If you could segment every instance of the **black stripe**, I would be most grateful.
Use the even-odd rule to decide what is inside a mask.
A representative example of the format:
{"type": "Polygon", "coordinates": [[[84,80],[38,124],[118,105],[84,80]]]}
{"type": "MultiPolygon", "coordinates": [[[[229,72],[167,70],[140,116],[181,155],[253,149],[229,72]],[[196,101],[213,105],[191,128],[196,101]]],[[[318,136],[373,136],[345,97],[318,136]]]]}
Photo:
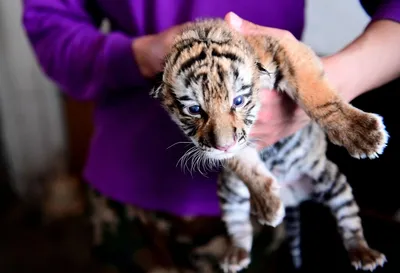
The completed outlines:
{"type": "Polygon", "coordinates": [[[327,171],[325,171],[327,175],[335,175],[333,179],[331,181],[332,184],[330,188],[325,192],[327,193],[329,193],[327,192],[332,193],[333,190],[336,186],[339,181],[339,179],[342,174],[338,169],[339,168],[335,168],[336,171],[334,173],[330,173],[327,171]]]}
{"type": "Polygon", "coordinates": [[[307,135],[311,135],[311,134],[313,131],[313,126],[309,125],[307,131],[307,135]]]}
{"type": "MultiPolygon", "coordinates": [[[[251,111],[255,108],[256,105],[255,104],[253,105],[248,109],[247,108],[247,112],[250,113],[247,115],[250,115],[251,111]]],[[[255,116],[254,117],[255,119],[255,116]]]]}
{"type": "Polygon", "coordinates": [[[335,170],[336,168],[336,171],[334,179],[335,181],[339,180],[339,179],[342,174],[336,166],[335,170]]]}
{"type": "Polygon", "coordinates": [[[212,56],[215,57],[221,58],[225,58],[229,59],[233,61],[241,61],[241,58],[235,54],[228,52],[219,52],[214,49],[212,51],[212,56]]]}
{"type": "Polygon", "coordinates": [[[233,71],[234,76],[235,80],[237,80],[239,75],[239,72],[237,68],[234,68],[233,71]]]}
{"type": "MultiPolygon", "coordinates": [[[[336,187],[339,182],[339,179],[342,174],[336,167],[336,169],[335,176],[332,181],[331,185],[328,190],[326,190],[323,196],[323,201],[327,201],[332,199],[333,198],[332,195],[333,191],[336,187]]],[[[325,170],[324,172],[328,175],[329,173],[325,170]]],[[[346,185],[346,183],[342,183],[345,185],[346,185]]],[[[323,180],[322,182],[324,182],[323,180]]]]}
{"type": "Polygon", "coordinates": [[[224,204],[243,204],[247,202],[249,202],[249,198],[241,197],[242,196],[235,194],[237,195],[231,194],[224,194],[226,195],[221,194],[223,195],[218,195],[219,198],[221,203],[224,204]]]}
{"type": "Polygon", "coordinates": [[[193,137],[196,133],[197,129],[196,131],[196,126],[194,125],[186,125],[181,128],[186,132],[188,130],[190,131],[186,133],[189,137],[193,137]]]}
{"type": "Polygon", "coordinates": [[[224,193],[228,193],[228,196],[237,196],[235,197],[239,196],[238,194],[229,187],[227,183],[222,183],[219,188],[219,192],[224,193]]]}
{"type": "Polygon", "coordinates": [[[334,214],[338,213],[338,211],[346,207],[350,207],[350,206],[354,205],[355,202],[354,199],[350,199],[352,200],[348,200],[340,204],[332,209],[334,213],[334,214]]]}
{"type": "Polygon", "coordinates": [[[246,117],[246,118],[250,118],[255,119],[256,117],[255,116],[251,114],[247,114],[246,117]]]}
{"type": "MultiPolygon", "coordinates": [[[[249,99],[243,107],[244,108],[248,107],[251,103],[252,105],[252,101],[250,100],[249,99]]],[[[255,116],[250,114],[248,114],[247,113],[246,118],[255,118],[255,116]]],[[[235,109],[234,107],[233,109],[235,109]]],[[[249,110],[248,111],[249,113],[249,110]]]]}
{"type": "Polygon", "coordinates": [[[199,37],[203,39],[207,39],[210,32],[212,28],[210,27],[208,28],[204,28],[202,32],[198,33],[200,34],[199,37]]]}
{"type": "Polygon", "coordinates": [[[219,203],[222,204],[228,203],[228,199],[224,196],[222,196],[218,195],[219,203]]]}
{"type": "Polygon", "coordinates": [[[217,143],[217,135],[215,133],[215,129],[213,125],[211,125],[208,131],[208,133],[206,137],[207,138],[207,142],[208,142],[210,146],[215,147],[216,147],[217,143]]]}
{"type": "Polygon", "coordinates": [[[337,191],[332,191],[330,195],[330,199],[336,198],[336,197],[345,192],[348,186],[347,183],[342,183],[339,188],[340,189],[335,190],[337,191]]]}
{"type": "Polygon", "coordinates": [[[269,74],[269,73],[263,66],[260,62],[256,62],[256,65],[258,69],[260,72],[269,74]]]}
{"type": "Polygon", "coordinates": [[[238,92],[241,91],[248,89],[249,89],[253,86],[250,84],[246,85],[242,85],[239,89],[238,92]]]}
{"type": "Polygon", "coordinates": [[[177,52],[175,56],[174,57],[172,64],[175,64],[181,55],[186,49],[190,49],[191,48],[196,44],[200,43],[202,42],[196,39],[191,39],[193,40],[186,40],[182,42],[175,45],[175,47],[177,50],[177,52]]]}
{"type": "Polygon", "coordinates": [[[325,113],[324,114],[319,116],[318,119],[326,119],[328,118],[339,111],[339,109],[336,109],[329,111],[325,113]]]}
{"type": "Polygon", "coordinates": [[[195,76],[194,76],[196,72],[196,70],[193,70],[191,71],[186,75],[185,82],[184,81],[185,88],[188,88],[191,83],[194,79],[196,80],[195,76]]]}
{"type": "Polygon", "coordinates": [[[289,154],[291,153],[300,146],[301,146],[302,143],[302,139],[300,137],[295,144],[284,153],[285,154],[281,156],[284,158],[286,158],[288,155],[289,154]]]}
{"type": "Polygon", "coordinates": [[[244,121],[245,125],[248,126],[252,124],[253,122],[253,121],[247,118],[245,118],[244,121]]]}
{"type": "Polygon", "coordinates": [[[185,79],[184,86],[185,84],[185,88],[188,88],[192,80],[192,76],[190,75],[188,75],[185,79]]]}
{"type": "Polygon", "coordinates": [[[354,240],[359,241],[361,239],[357,234],[361,233],[362,231],[362,227],[352,228],[345,226],[346,227],[341,226],[340,228],[339,226],[340,233],[344,233],[344,231],[349,232],[353,234],[352,237],[347,238],[346,241],[347,242],[354,240]]]}
{"type": "Polygon", "coordinates": [[[189,59],[182,64],[178,73],[179,74],[183,72],[188,69],[195,64],[207,58],[207,55],[204,49],[203,49],[200,54],[189,59]]]}
{"type": "Polygon", "coordinates": [[[216,44],[220,46],[222,45],[226,45],[230,43],[231,41],[231,39],[227,39],[229,40],[218,41],[214,40],[210,40],[207,42],[214,44],[216,44]]]}
{"type": "Polygon", "coordinates": [[[324,202],[328,202],[327,201],[331,200],[331,197],[333,189],[335,188],[338,182],[338,180],[334,180],[331,184],[329,188],[323,192],[321,198],[323,199],[320,201],[324,202]]]}
{"type": "Polygon", "coordinates": [[[193,125],[193,122],[191,117],[184,117],[180,118],[180,121],[185,125],[189,126],[193,125]]]}
{"type": "MultiPolygon", "coordinates": [[[[359,228],[354,228],[356,229],[349,228],[345,230],[352,232],[354,234],[359,233],[363,230],[362,229],[360,226],[359,228]]],[[[357,239],[359,240],[361,238],[358,237],[357,239]]]]}
{"type": "Polygon", "coordinates": [[[316,159],[311,165],[310,169],[313,170],[317,165],[320,161],[322,159],[318,158],[320,159],[316,159]]]}
{"type": "Polygon", "coordinates": [[[175,106],[178,110],[181,115],[184,116],[189,116],[182,110],[184,109],[184,105],[179,101],[175,93],[171,93],[171,95],[173,99],[175,106]]]}
{"type": "Polygon", "coordinates": [[[178,98],[178,99],[182,101],[191,101],[192,100],[189,96],[185,95],[178,98]]]}
{"type": "Polygon", "coordinates": [[[319,184],[320,183],[324,182],[326,180],[325,176],[328,175],[328,172],[325,168],[320,174],[317,180],[314,181],[319,184]]]}
{"type": "Polygon", "coordinates": [[[220,83],[223,83],[224,81],[224,72],[222,68],[218,63],[217,66],[217,72],[219,79],[220,83]]]}
{"type": "Polygon", "coordinates": [[[194,79],[196,80],[194,81],[199,81],[200,79],[201,78],[203,82],[207,80],[208,75],[207,72],[204,72],[197,74],[194,79]]]}
{"type": "Polygon", "coordinates": [[[358,218],[359,217],[358,212],[353,212],[353,213],[341,216],[337,221],[339,223],[346,219],[354,218],[358,218]]]}
{"type": "Polygon", "coordinates": [[[333,106],[335,106],[335,108],[339,108],[339,102],[337,101],[331,101],[333,102],[328,102],[324,104],[320,105],[319,105],[315,108],[319,109],[328,107],[333,106]]]}
{"type": "Polygon", "coordinates": [[[291,162],[290,162],[287,168],[289,170],[297,163],[302,159],[303,159],[303,156],[300,156],[296,158],[291,162]]]}
{"type": "Polygon", "coordinates": [[[293,66],[292,65],[292,64],[287,57],[285,53],[286,61],[285,63],[288,69],[290,75],[294,78],[295,76],[296,71],[295,70],[293,66]]]}
{"type": "Polygon", "coordinates": [[[283,75],[280,69],[277,69],[277,72],[275,74],[275,81],[273,85],[273,89],[278,90],[278,87],[281,82],[283,78],[283,75]]]}
{"type": "Polygon", "coordinates": [[[274,148],[279,151],[283,147],[291,140],[291,137],[286,137],[288,138],[285,138],[274,144],[274,148]]]}
{"type": "Polygon", "coordinates": [[[280,159],[274,159],[271,164],[270,168],[273,169],[275,166],[280,165],[284,163],[284,160],[280,159]]]}

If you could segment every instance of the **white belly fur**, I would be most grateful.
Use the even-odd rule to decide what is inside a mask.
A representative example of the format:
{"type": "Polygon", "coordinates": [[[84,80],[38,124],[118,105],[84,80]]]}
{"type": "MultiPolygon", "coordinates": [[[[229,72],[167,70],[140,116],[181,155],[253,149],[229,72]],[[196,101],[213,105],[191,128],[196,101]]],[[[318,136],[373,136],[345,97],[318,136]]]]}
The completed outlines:
{"type": "Polygon", "coordinates": [[[296,206],[300,203],[306,200],[311,196],[312,190],[312,179],[306,175],[299,177],[293,177],[287,176],[282,180],[278,180],[280,187],[280,194],[282,201],[286,207],[291,206],[296,206]]]}

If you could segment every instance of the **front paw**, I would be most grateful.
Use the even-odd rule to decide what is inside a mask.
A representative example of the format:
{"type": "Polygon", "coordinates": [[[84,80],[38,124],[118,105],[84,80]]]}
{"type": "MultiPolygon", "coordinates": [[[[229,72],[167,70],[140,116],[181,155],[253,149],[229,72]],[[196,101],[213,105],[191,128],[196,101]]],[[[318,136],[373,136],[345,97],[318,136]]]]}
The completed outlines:
{"type": "Polygon", "coordinates": [[[246,249],[236,246],[231,246],[228,250],[226,254],[223,262],[221,263],[221,267],[224,273],[235,273],[247,268],[250,263],[250,253],[246,249]]]}
{"type": "Polygon", "coordinates": [[[383,151],[387,144],[388,138],[388,134],[383,123],[382,118],[378,115],[370,113],[366,113],[353,107],[351,107],[342,109],[342,114],[339,119],[332,120],[326,130],[329,140],[334,144],[345,147],[351,156],[357,158],[365,158],[367,157],[371,159],[377,158],[383,151]]]}
{"type": "Polygon", "coordinates": [[[260,194],[260,192],[257,194],[251,194],[250,198],[251,206],[251,210],[252,214],[256,217],[259,223],[263,225],[268,225],[274,227],[278,226],[282,222],[285,215],[285,211],[283,203],[280,198],[277,191],[269,191],[268,194],[260,194]]]}

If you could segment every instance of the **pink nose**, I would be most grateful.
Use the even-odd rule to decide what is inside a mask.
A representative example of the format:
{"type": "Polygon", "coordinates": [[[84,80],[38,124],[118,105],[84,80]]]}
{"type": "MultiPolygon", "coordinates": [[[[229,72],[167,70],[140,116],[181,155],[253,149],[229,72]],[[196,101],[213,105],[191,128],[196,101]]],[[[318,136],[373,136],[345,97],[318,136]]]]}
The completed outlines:
{"type": "Polygon", "coordinates": [[[217,144],[216,149],[223,151],[226,151],[232,147],[236,144],[236,141],[233,141],[233,142],[227,145],[222,146],[218,146],[217,144]]]}

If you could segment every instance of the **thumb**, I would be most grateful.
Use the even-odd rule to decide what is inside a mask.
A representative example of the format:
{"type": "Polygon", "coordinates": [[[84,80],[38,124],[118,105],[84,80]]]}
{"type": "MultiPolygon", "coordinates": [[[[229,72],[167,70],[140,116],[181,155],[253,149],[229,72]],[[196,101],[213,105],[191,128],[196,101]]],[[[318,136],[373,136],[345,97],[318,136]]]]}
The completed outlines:
{"type": "Polygon", "coordinates": [[[278,36],[278,37],[286,35],[286,31],[280,29],[261,26],[255,24],[240,17],[236,14],[234,12],[230,12],[225,15],[225,20],[231,27],[240,32],[243,34],[250,35],[265,35],[278,36]]]}
{"type": "Polygon", "coordinates": [[[250,31],[256,31],[258,26],[248,21],[243,19],[233,12],[230,12],[225,15],[225,19],[231,27],[240,32],[245,33],[249,32],[250,31]]]}

